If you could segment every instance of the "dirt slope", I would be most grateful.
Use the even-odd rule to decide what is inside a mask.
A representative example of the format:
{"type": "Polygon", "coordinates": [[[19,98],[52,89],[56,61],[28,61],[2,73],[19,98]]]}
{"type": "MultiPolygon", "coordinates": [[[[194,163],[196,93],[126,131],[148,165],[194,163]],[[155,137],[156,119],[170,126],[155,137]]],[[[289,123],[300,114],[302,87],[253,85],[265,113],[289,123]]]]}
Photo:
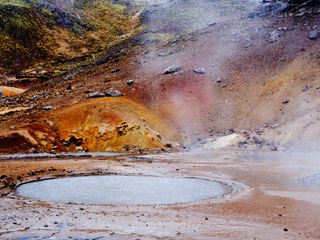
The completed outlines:
{"type": "Polygon", "coordinates": [[[68,151],[72,152],[77,151],[100,151],[98,152],[111,151],[142,151],[152,149],[160,149],[165,148],[166,141],[178,141],[178,133],[168,124],[156,116],[147,108],[126,98],[120,97],[118,98],[105,98],[92,100],[79,104],[53,111],[45,115],[32,124],[23,125],[10,130],[2,132],[0,136],[1,146],[0,145],[1,152],[13,153],[17,151],[48,151],[55,152],[68,151]]]}

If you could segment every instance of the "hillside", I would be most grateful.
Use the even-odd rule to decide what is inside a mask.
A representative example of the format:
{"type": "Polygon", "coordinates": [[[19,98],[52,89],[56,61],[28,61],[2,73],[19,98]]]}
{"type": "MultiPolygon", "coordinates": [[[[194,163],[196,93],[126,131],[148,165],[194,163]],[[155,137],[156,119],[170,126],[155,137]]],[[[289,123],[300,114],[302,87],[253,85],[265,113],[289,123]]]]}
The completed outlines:
{"type": "MultiPolygon", "coordinates": [[[[217,139],[233,133],[240,135],[242,140],[235,143],[241,147],[255,147],[267,149],[284,149],[299,145],[308,148],[317,148],[318,116],[316,110],[318,105],[317,94],[319,80],[319,6],[314,6],[313,0],[302,6],[300,2],[290,3],[285,2],[265,3],[226,0],[222,4],[209,1],[176,1],[145,5],[140,22],[137,14],[143,7],[140,3],[114,2],[98,0],[69,2],[51,1],[12,2],[3,5],[2,12],[11,7],[15,10],[7,12],[11,24],[5,24],[6,34],[23,47],[14,49],[20,54],[8,53],[10,57],[3,59],[14,62],[16,66],[31,65],[5,81],[3,89],[4,98],[1,98],[0,149],[2,153],[32,152],[93,151],[172,150],[171,146],[179,146],[185,149],[204,144],[208,146],[217,139]],[[123,137],[117,130],[123,123],[133,130],[127,137],[123,137]],[[65,142],[73,137],[82,140],[70,148],[65,142]],[[137,32],[141,33],[133,40],[134,44],[120,44],[137,32]],[[9,31],[19,28],[27,34],[15,35],[9,31]],[[33,69],[39,62],[43,62],[43,68],[33,69]],[[34,48],[31,55],[22,54],[34,48]],[[23,143],[16,147],[15,141],[23,143]],[[142,32],[142,23],[147,25],[142,32]],[[15,94],[19,94],[15,97],[5,98],[15,94]],[[99,129],[106,129],[102,135],[99,129]],[[18,61],[14,61],[13,56],[17,56],[18,61]],[[102,97],[101,102],[94,100],[102,97]],[[123,98],[126,103],[120,104],[123,98]],[[55,72],[47,72],[46,68],[55,72]]],[[[14,71],[13,67],[6,67],[7,70],[14,71]]]]}
{"type": "Polygon", "coordinates": [[[29,77],[49,76],[58,75],[67,71],[86,61],[93,61],[100,53],[121,42],[133,35],[138,22],[138,18],[132,16],[133,12],[129,12],[126,5],[114,4],[108,0],[96,0],[92,1],[80,0],[73,1],[69,0],[62,1],[46,0],[9,0],[0,2],[0,53],[2,57],[0,63],[0,73],[12,76],[29,77]]]}

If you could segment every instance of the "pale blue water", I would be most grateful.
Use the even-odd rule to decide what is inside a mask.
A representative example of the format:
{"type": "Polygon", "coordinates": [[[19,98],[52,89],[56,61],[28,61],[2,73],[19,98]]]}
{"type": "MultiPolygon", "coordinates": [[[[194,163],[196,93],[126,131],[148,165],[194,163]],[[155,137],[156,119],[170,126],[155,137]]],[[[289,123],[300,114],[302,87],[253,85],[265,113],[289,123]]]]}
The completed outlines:
{"type": "Polygon", "coordinates": [[[213,198],[216,198],[225,194],[228,189],[226,185],[216,181],[192,178],[169,178],[145,176],[89,176],[87,177],[77,177],[56,179],[33,182],[21,185],[17,189],[17,194],[21,196],[52,202],[69,203],[69,202],[82,204],[114,204],[129,205],[162,204],[187,203],[213,198]]]}

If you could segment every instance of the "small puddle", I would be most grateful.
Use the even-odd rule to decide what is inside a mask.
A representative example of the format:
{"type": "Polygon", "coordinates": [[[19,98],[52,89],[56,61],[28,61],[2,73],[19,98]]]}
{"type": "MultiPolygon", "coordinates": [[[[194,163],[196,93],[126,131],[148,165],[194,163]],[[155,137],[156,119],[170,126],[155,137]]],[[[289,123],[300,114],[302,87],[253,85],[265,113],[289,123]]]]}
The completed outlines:
{"type": "Polygon", "coordinates": [[[231,192],[232,188],[227,185],[217,181],[193,178],[172,178],[145,176],[90,176],[86,177],[77,177],[54,179],[32,182],[21,185],[17,188],[17,194],[21,196],[36,199],[52,202],[87,204],[105,204],[136,205],[159,204],[165,204],[186,203],[220,197],[231,192]]]}

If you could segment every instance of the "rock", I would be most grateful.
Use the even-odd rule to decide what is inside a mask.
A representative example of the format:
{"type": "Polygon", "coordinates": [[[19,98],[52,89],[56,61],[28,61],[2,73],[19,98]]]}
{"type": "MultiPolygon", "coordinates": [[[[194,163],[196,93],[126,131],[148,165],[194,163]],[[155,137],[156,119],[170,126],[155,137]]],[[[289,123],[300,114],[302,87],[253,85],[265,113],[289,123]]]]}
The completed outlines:
{"type": "Polygon", "coordinates": [[[223,81],[224,80],[220,77],[218,77],[216,81],[218,83],[222,83],[223,81]]]}
{"type": "Polygon", "coordinates": [[[93,93],[89,93],[89,98],[98,98],[105,97],[105,94],[100,92],[91,92],[93,93]]]}
{"type": "Polygon", "coordinates": [[[120,71],[120,69],[116,68],[117,69],[113,69],[112,68],[111,73],[115,73],[120,71]]]}
{"type": "Polygon", "coordinates": [[[285,100],[281,102],[283,103],[281,104],[287,104],[291,101],[287,100],[285,100]]]}
{"type": "Polygon", "coordinates": [[[164,70],[164,74],[172,74],[176,72],[177,72],[183,68],[177,65],[173,65],[169,67],[164,70]]]}
{"type": "Polygon", "coordinates": [[[271,32],[269,36],[268,42],[271,43],[273,43],[277,41],[278,40],[280,36],[279,32],[275,30],[276,31],[271,32]]]}
{"type": "Polygon", "coordinates": [[[253,142],[256,144],[260,145],[264,142],[263,141],[260,137],[256,136],[253,136],[253,142]]]}
{"type": "Polygon", "coordinates": [[[230,129],[226,131],[226,135],[230,135],[235,133],[237,132],[233,129],[230,129]]]}
{"type": "Polygon", "coordinates": [[[54,125],[54,122],[50,120],[46,120],[46,123],[51,127],[55,126],[54,125]]]}
{"type": "Polygon", "coordinates": [[[15,184],[14,180],[12,178],[5,175],[2,175],[0,178],[0,196],[3,196],[10,193],[13,189],[14,191],[15,184]]]}
{"type": "Polygon", "coordinates": [[[208,27],[209,25],[211,27],[216,25],[217,23],[213,21],[213,22],[208,23],[208,27]]]}
{"type": "Polygon", "coordinates": [[[37,94],[34,95],[33,96],[32,94],[31,99],[35,100],[41,97],[37,94]]]}
{"type": "Polygon", "coordinates": [[[272,151],[277,151],[279,149],[275,146],[271,146],[270,149],[272,151]]]}
{"type": "Polygon", "coordinates": [[[35,148],[31,148],[27,151],[30,153],[37,153],[37,150],[35,148]]]}
{"type": "Polygon", "coordinates": [[[159,56],[162,57],[165,57],[173,54],[174,52],[170,50],[166,50],[161,52],[157,55],[159,56]]]}
{"type": "Polygon", "coordinates": [[[252,46],[254,44],[250,42],[251,43],[247,43],[245,46],[245,48],[248,48],[252,46]]]}
{"type": "Polygon", "coordinates": [[[259,10],[257,14],[257,16],[263,17],[264,16],[272,15],[277,14],[281,12],[283,12],[287,9],[289,5],[284,1],[279,1],[277,2],[265,2],[261,5],[259,10]]]}
{"type": "Polygon", "coordinates": [[[42,107],[42,109],[46,111],[52,110],[56,109],[54,108],[56,107],[50,105],[42,107]]]}
{"type": "Polygon", "coordinates": [[[207,71],[203,68],[197,68],[193,70],[195,71],[194,72],[198,74],[205,74],[206,72],[207,71]]]}
{"type": "Polygon", "coordinates": [[[165,146],[167,148],[172,148],[172,146],[173,148],[172,143],[166,143],[165,146]]]}
{"type": "Polygon", "coordinates": [[[134,80],[129,80],[126,82],[128,83],[126,84],[130,86],[134,84],[134,80]]]}
{"type": "Polygon", "coordinates": [[[112,90],[110,89],[105,91],[105,96],[108,97],[118,97],[122,96],[121,92],[120,92],[117,90],[112,90]]]}
{"type": "Polygon", "coordinates": [[[83,152],[84,150],[85,149],[81,146],[76,146],[75,150],[77,151],[75,152],[83,152]]]}
{"type": "Polygon", "coordinates": [[[311,40],[315,40],[320,37],[320,31],[313,30],[309,32],[308,38],[311,40]]]}

